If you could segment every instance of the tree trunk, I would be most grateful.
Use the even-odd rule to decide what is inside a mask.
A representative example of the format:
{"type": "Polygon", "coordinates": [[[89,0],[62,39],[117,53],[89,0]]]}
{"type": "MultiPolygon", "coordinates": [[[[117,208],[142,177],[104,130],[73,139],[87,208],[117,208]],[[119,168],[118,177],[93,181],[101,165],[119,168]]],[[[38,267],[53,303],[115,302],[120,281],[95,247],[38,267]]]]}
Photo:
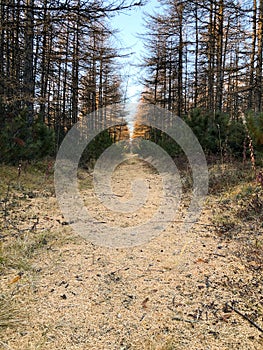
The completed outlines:
{"type": "Polygon", "coordinates": [[[255,66],[256,48],[257,28],[257,0],[253,0],[253,15],[252,20],[253,24],[252,33],[251,52],[250,57],[250,65],[249,82],[249,86],[248,103],[247,107],[250,111],[252,109],[254,102],[254,98],[255,70],[255,66]]]}
{"type": "Polygon", "coordinates": [[[24,74],[24,96],[25,104],[27,108],[27,121],[30,126],[33,122],[33,115],[34,111],[33,110],[34,88],[33,65],[33,55],[34,33],[34,15],[33,11],[34,5],[34,0],[27,0],[26,16],[25,39],[24,43],[25,45],[25,51],[24,74]]]}
{"type": "Polygon", "coordinates": [[[183,9],[183,4],[178,5],[178,22],[179,29],[178,27],[179,33],[179,37],[178,58],[178,94],[177,111],[177,115],[181,118],[183,106],[183,50],[184,46],[183,39],[183,13],[184,7],[183,9]]]}
{"type": "Polygon", "coordinates": [[[223,0],[221,0],[219,4],[219,7],[217,19],[217,34],[216,32],[217,38],[216,37],[217,43],[217,65],[216,70],[217,68],[216,90],[216,110],[220,112],[222,111],[223,91],[223,81],[224,77],[223,62],[223,45],[224,23],[224,4],[223,0]]]}
{"type": "Polygon", "coordinates": [[[255,97],[255,111],[259,113],[262,109],[262,60],[263,40],[263,0],[260,0],[259,7],[259,12],[257,36],[258,45],[257,50],[257,57],[256,76],[255,97]]]}

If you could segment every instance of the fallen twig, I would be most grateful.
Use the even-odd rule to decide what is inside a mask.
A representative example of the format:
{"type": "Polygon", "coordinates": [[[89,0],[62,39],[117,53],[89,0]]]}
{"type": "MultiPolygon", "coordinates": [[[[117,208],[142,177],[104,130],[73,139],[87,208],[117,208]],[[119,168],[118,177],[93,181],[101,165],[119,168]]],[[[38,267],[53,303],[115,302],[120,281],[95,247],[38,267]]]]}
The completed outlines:
{"type": "Polygon", "coordinates": [[[196,320],[192,320],[186,319],[179,317],[176,316],[172,318],[172,320],[183,321],[184,322],[191,323],[195,323],[199,322],[196,320]]]}
{"type": "Polygon", "coordinates": [[[241,316],[256,328],[260,331],[263,332],[263,329],[248,317],[240,311],[231,305],[227,303],[226,302],[226,307],[228,307],[238,314],[239,315],[241,316]]]}
{"type": "Polygon", "coordinates": [[[224,257],[225,259],[226,255],[221,254],[217,253],[212,253],[209,255],[219,256],[220,257],[224,257]]]}
{"type": "Polygon", "coordinates": [[[5,349],[10,349],[10,350],[12,349],[8,346],[9,345],[5,343],[0,340],[0,346],[1,344],[4,348],[5,349]]]}
{"type": "Polygon", "coordinates": [[[151,222],[158,223],[162,222],[167,223],[179,223],[192,224],[208,227],[216,227],[216,225],[215,224],[211,224],[203,223],[197,221],[193,221],[177,220],[155,220],[151,222]]]}
{"type": "Polygon", "coordinates": [[[140,319],[140,322],[144,319],[147,314],[148,313],[144,313],[140,319]]]}
{"type": "MultiPolygon", "coordinates": [[[[189,323],[197,323],[200,318],[200,313],[198,312],[197,318],[194,320],[185,319],[178,316],[176,316],[172,317],[172,320],[183,321],[189,323]]],[[[173,312],[175,312],[175,311],[172,307],[168,306],[166,307],[173,312]]]]}
{"type": "Polygon", "coordinates": [[[30,231],[36,231],[37,226],[39,223],[39,219],[38,217],[32,226],[29,230],[30,231]]]}

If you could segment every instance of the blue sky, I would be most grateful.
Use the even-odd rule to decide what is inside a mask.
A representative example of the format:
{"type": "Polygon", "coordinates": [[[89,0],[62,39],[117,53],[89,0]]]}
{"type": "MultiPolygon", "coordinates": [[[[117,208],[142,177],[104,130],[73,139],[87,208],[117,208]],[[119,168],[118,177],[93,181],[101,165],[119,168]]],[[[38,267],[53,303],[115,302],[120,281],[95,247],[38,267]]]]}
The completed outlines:
{"type": "Polygon", "coordinates": [[[117,48],[122,48],[121,53],[123,54],[132,53],[129,58],[120,58],[121,66],[121,74],[127,86],[127,97],[129,97],[130,102],[136,102],[139,98],[142,87],[139,83],[138,78],[140,77],[141,73],[140,69],[133,65],[140,63],[140,58],[143,54],[144,49],[142,39],[138,38],[138,34],[142,34],[145,32],[144,21],[144,12],[153,13],[154,9],[157,11],[159,5],[158,0],[148,0],[145,6],[120,13],[111,19],[111,25],[113,29],[118,29],[119,33],[115,34],[115,40],[117,48]]]}

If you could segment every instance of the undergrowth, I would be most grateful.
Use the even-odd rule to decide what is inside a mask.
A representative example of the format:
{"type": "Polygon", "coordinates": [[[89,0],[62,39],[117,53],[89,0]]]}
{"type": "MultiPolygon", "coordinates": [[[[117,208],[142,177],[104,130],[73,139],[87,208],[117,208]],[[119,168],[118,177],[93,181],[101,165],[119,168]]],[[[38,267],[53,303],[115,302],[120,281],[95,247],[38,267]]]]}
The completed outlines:
{"type": "Polygon", "coordinates": [[[263,187],[261,182],[257,181],[254,172],[247,168],[243,168],[243,171],[237,171],[238,167],[232,168],[230,165],[221,176],[217,174],[212,176],[213,185],[210,189],[213,205],[213,212],[212,223],[218,236],[223,240],[235,240],[237,244],[237,249],[235,253],[242,261],[244,265],[251,269],[257,269],[261,272],[263,265],[263,187]],[[223,185],[221,182],[220,178],[222,178],[223,185]]]}
{"type": "Polygon", "coordinates": [[[0,331],[7,327],[15,326],[21,322],[23,311],[17,309],[16,300],[12,294],[12,288],[9,288],[10,279],[16,278],[20,279],[23,274],[33,272],[32,267],[32,259],[37,256],[42,249],[47,247],[50,240],[54,239],[54,235],[49,229],[42,229],[39,225],[40,218],[43,213],[39,212],[34,213],[34,207],[33,200],[45,201],[46,197],[54,195],[54,191],[52,181],[50,161],[36,163],[11,166],[0,166],[0,176],[1,180],[0,185],[0,277],[2,281],[0,285],[2,292],[0,292],[0,331]]]}
{"type": "Polygon", "coordinates": [[[233,162],[229,163],[222,163],[224,164],[218,163],[209,165],[209,193],[216,195],[220,193],[230,193],[236,188],[245,185],[250,184],[255,182],[255,173],[251,168],[251,164],[245,164],[238,162],[233,162]]]}
{"type": "Polygon", "coordinates": [[[3,295],[0,295],[0,331],[6,327],[9,327],[14,326],[21,322],[21,310],[18,309],[15,305],[15,303],[12,297],[3,295]]]}

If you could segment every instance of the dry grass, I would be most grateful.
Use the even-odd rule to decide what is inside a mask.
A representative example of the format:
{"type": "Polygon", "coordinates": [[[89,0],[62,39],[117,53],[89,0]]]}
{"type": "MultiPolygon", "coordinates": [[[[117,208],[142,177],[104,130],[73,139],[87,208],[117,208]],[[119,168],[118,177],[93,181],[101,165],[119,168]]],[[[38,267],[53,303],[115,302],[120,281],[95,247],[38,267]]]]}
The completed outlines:
{"type": "Polygon", "coordinates": [[[15,326],[19,323],[20,323],[22,319],[21,317],[21,313],[15,306],[15,302],[11,299],[13,298],[1,295],[0,296],[0,330],[6,327],[10,327],[15,326]]]}
{"type": "Polygon", "coordinates": [[[54,234],[50,230],[39,227],[41,214],[40,212],[36,212],[36,208],[30,203],[38,198],[41,202],[48,196],[54,193],[52,181],[45,172],[45,164],[36,164],[32,165],[27,165],[26,169],[22,169],[21,175],[19,177],[17,167],[11,166],[0,166],[0,179],[1,177],[0,189],[0,279],[6,279],[5,289],[0,296],[0,331],[7,327],[13,327],[20,323],[23,318],[21,308],[18,307],[16,300],[13,296],[13,290],[9,286],[10,279],[14,276],[19,276],[28,271],[32,271],[32,261],[42,248],[46,248],[49,241],[54,238],[54,234]]]}

